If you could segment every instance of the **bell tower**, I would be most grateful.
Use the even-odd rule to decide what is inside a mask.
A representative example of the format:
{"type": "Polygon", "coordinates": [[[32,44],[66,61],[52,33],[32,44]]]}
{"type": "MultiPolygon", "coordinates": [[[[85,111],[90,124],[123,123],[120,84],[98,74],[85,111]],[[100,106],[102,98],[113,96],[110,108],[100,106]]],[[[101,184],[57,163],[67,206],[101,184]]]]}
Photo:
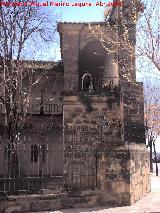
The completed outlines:
{"type": "Polygon", "coordinates": [[[64,136],[64,181],[67,189],[72,191],[76,190],[78,194],[85,190],[89,189],[93,190],[97,199],[93,205],[100,205],[102,204],[106,206],[115,205],[129,205],[134,203],[150,191],[149,166],[149,154],[146,148],[145,143],[143,92],[143,84],[136,81],[135,58],[136,30],[136,23],[132,17],[127,18],[130,13],[136,14],[133,8],[130,8],[133,1],[128,0],[117,10],[118,18],[107,22],[77,23],[59,23],[58,28],[61,40],[61,50],[64,67],[64,90],[63,94],[64,98],[63,114],[64,136]],[[101,204],[97,202],[101,199],[101,204]],[[128,12],[125,10],[127,6],[128,12]]]}

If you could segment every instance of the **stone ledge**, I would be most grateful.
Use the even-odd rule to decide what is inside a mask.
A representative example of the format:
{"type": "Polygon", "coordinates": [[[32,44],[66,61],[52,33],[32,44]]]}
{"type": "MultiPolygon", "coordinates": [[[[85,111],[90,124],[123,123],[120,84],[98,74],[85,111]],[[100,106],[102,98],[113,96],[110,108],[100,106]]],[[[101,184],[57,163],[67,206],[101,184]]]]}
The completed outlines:
{"type": "Polygon", "coordinates": [[[68,197],[70,196],[65,194],[53,195],[47,195],[43,200],[44,196],[39,196],[35,195],[29,196],[31,195],[25,196],[14,196],[14,202],[9,200],[13,200],[13,196],[7,200],[3,201],[0,206],[1,212],[2,213],[20,213],[38,211],[51,211],[58,210],[64,208],[73,208],[84,207],[86,208],[100,206],[110,207],[117,206],[121,206],[121,204],[118,197],[120,195],[114,196],[114,193],[111,197],[110,194],[106,195],[106,192],[102,192],[99,190],[97,190],[91,193],[89,192],[84,192],[82,193],[78,196],[68,197]],[[47,197],[49,198],[54,197],[54,199],[47,199],[47,197]]]}

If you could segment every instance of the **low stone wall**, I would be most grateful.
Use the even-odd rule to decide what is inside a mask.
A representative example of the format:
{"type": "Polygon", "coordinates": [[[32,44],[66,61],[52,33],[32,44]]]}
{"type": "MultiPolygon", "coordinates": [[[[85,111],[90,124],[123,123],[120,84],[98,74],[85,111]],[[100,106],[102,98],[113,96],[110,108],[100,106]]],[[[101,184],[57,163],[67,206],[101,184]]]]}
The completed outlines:
{"type": "Polygon", "coordinates": [[[107,202],[113,206],[130,205],[130,151],[127,149],[121,149],[114,150],[110,149],[106,151],[106,152],[100,155],[99,160],[99,164],[98,183],[98,187],[100,191],[102,191],[108,195],[109,199],[103,198],[101,198],[105,200],[102,202],[107,202]]]}
{"type": "Polygon", "coordinates": [[[84,191],[79,191],[72,193],[47,194],[37,195],[15,196],[10,196],[6,199],[1,201],[1,205],[0,212],[5,213],[12,213],[40,211],[51,211],[65,208],[92,207],[102,206],[106,207],[110,207],[130,205],[134,204],[135,202],[143,197],[150,192],[150,182],[149,159],[149,155],[148,151],[143,144],[141,145],[131,144],[124,146],[118,147],[114,149],[110,149],[99,151],[98,162],[97,185],[96,190],[84,191]]]}
{"type": "Polygon", "coordinates": [[[150,160],[149,154],[150,153],[145,150],[136,150],[136,149],[131,151],[130,168],[131,177],[130,178],[130,190],[131,200],[131,204],[134,204],[135,202],[143,197],[151,191],[150,184],[151,186],[150,179],[150,169],[149,164],[150,166],[149,158],[150,160]]]}
{"type": "Polygon", "coordinates": [[[111,146],[112,148],[124,144],[123,137],[122,112],[122,108],[121,104],[117,102],[116,96],[102,96],[86,94],[82,93],[78,95],[69,95],[64,96],[64,103],[63,112],[64,126],[66,127],[64,131],[64,172],[65,184],[71,187],[88,188],[94,188],[96,184],[97,163],[96,154],[97,150],[97,146],[100,146],[103,151],[105,147],[111,146]],[[91,111],[89,113],[87,110],[88,107],[91,111]]]}
{"type": "Polygon", "coordinates": [[[111,207],[115,206],[119,206],[115,201],[113,204],[113,200],[110,196],[110,194],[108,194],[99,190],[94,190],[96,191],[83,191],[78,194],[70,194],[62,193],[58,194],[38,195],[14,196],[10,196],[5,200],[1,201],[0,208],[0,212],[3,213],[18,213],[31,212],[48,211],[52,211],[61,209],[72,208],[88,208],[100,206],[111,207]]]}
{"type": "MultiPolygon", "coordinates": [[[[145,146],[145,145],[130,144],[123,147],[118,147],[114,150],[108,149],[105,153],[101,153],[99,157],[98,187],[100,191],[102,191],[108,194],[112,203],[115,205],[131,205],[135,203],[135,202],[143,197],[150,192],[150,182],[149,159],[149,153],[145,146]]],[[[106,203],[111,202],[107,200],[106,203]]]]}
{"type": "Polygon", "coordinates": [[[66,194],[51,194],[47,195],[26,195],[10,196],[5,199],[6,200],[1,200],[0,212],[3,213],[19,213],[28,212],[33,211],[31,212],[41,211],[46,210],[44,211],[55,210],[60,209],[62,206],[61,199],[62,199],[66,197],[66,194]]]}

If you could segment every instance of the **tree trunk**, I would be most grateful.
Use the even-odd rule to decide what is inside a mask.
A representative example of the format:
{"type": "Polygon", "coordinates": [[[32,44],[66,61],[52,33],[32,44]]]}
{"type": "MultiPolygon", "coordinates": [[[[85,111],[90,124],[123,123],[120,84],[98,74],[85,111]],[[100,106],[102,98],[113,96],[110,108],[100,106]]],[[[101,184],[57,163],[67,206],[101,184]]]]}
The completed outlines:
{"type": "Polygon", "coordinates": [[[155,142],[153,142],[154,152],[155,157],[156,169],[156,176],[158,176],[158,169],[157,158],[155,146],[155,142]]]}
{"type": "Polygon", "coordinates": [[[7,154],[8,170],[8,177],[15,178],[18,176],[18,167],[19,169],[18,158],[17,149],[12,146],[12,144],[9,144],[7,147],[7,154]]]}
{"type": "Polygon", "coordinates": [[[150,141],[150,147],[149,145],[150,149],[150,172],[153,172],[153,166],[152,153],[152,144],[153,146],[152,141],[150,141]]]}

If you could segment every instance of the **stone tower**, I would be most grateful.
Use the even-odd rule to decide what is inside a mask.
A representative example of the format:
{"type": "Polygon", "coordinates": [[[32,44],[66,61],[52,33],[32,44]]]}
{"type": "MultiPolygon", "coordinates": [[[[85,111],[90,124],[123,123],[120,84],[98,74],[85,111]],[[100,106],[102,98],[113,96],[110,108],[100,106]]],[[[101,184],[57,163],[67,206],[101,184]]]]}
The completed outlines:
{"type": "Polygon", "coordinates": [[[129,205],[138,200],[146,194],[150,192],[149,167],[149,154],[146,148],[145,141],[143,91],[143,84],[136,81],[135,58],[135,45],[136,41],[135,37],[136,19],[131,15],[135,13],[137,5],[131,9],[131,0],[127,0],[117,11],[118,19],[112,21],[112,16],[109,22],[75,23],[59,23],[58,28],[61,39],[61,51],[64,68],[64,100],[63,115],[64,135],[64,170],[65,186],[72,191],[78,191],[79,193],[83,190],[90,189],[94,191],[96,199],[90,205],[129,205]]]}

